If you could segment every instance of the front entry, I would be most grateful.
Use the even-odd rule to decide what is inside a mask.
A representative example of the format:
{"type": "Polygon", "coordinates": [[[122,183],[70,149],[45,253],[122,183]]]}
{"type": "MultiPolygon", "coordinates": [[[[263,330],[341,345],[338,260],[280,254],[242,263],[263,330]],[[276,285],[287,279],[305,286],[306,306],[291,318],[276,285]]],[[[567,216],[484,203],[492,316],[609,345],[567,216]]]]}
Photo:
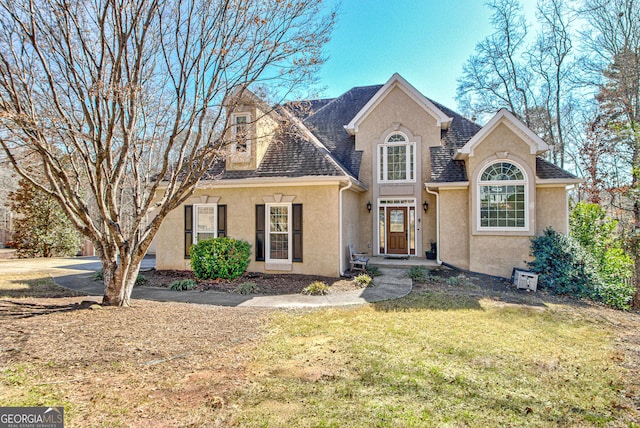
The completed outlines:
{"type": "Polygon", "coordinates": [[[387,254],[408,254],[408,228],[407,222],[408,218],[407,213],[407,207],[391,207],[387,209],[387,254]]]}
{"type": "Polygon", "coordinates": [[[383,255],[387,254],[392,255],[416,255],[416,235],[418,230],[416,222],[416,199],[381,199],[378,201],[379,217],[379,227],[378,232],[379,244],[379,254],[383,255]]]}

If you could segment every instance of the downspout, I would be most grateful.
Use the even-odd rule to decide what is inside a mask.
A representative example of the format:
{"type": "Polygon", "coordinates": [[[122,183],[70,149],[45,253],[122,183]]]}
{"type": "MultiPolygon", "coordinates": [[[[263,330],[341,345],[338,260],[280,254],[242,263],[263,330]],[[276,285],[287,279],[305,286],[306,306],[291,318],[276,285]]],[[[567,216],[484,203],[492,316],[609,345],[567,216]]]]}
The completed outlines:
{"type": "Polygon", "coordinates": [[[425,185],[426,192],[430,194],[435,195],[436,199],[436,261],[438,265],[442,265],[442,261],[440,258],[440,220],[439,197],[439,193],[432,191],[425,185]]]}
{"type": "Polygon", "coordinates": [[[353,185],[353,183],[350,179],[347,186],[341,188],[339,192],[339,258],[339,272],[340,276],[344,276],[344,259],[343,230],[343,191],[350,189],[353,185]]]}

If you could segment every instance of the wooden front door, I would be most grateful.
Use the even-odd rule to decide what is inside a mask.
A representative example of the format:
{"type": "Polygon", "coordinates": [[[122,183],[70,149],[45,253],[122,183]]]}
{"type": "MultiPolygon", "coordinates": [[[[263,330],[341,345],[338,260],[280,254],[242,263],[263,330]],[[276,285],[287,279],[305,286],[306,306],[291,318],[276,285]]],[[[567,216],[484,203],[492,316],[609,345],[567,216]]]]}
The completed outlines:
{"type": "Polygon", "coordinates": [[[408,254],[408,216],[407,207],[389,207],[387,210],[387,217],[386,221],[387,227],[387,254],[408,254]]]}

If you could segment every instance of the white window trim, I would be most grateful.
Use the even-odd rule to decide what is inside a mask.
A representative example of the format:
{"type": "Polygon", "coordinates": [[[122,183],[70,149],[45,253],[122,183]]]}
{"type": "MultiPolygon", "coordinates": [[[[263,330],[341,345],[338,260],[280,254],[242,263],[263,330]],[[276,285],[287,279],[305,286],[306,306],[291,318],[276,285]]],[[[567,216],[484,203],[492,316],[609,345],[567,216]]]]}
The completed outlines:
{"type": "Polygon", "coordinates": [[[385,138],[384,142],[377,146],[377,183],[415,183],[417,174],[416,143],[410,141],[410,140],[405,133],[398,131],[393,131],[385,138]],[[388,170],[388,148],[394,146],[405,146],[408,148],[406,165],[406,177],[414,177],[403,180],[390,180],[387,178],[388,170]],[[396,134],[400,134],[405,138],[405,142],[390,142],[388,141],[391,136],[396,134]],[[410,160],[413,154],[413,163],[412,168],[410,160]],[[381,155],[381,148],[383,153],[381,155]]]}
{"type": "Polygon", "coordinates": [[[216,203],[209,203],[205,204],[193,204],[192,224],[193,224],[192,238],[193,244],[197,244],[198,236],[198,208],[203,207],[214,207],[214,228],[213,233],[215,238],[219,237],[218,236],[218,232],[217,228],[218,224],[218,208],[217,210],[218,204],[216,203]]]}
{"type": "Polygon", "coordinates": [[[477,230],[480,232],[486,231],[495,232],[530,232],[529,213],[529,209],[530,189],[528,177],[525,169],[518,163],[512,160],[498,159],[487,164],[479,171],[476,188],[476,212],[477,230]],[[482,200],[481,199],[481,188],[484,186],[492,186],[524,186],[524,227],[504,227],[482,226],[481,211],[482,200]],[[493,165],[499,163],[510,163],[517,167],[523,175],[523,180],[487,181],[481,181],[482,174],[493,165]]]}
{"type": "Polygon", "coordinates": [[[251,127],[251,117],[250,113],[246,112],[241,112],[237,113],[231,113],[231,132],[233,140],[230,148],[231,152],[231,156],[232,160],[237,161],[248,161],[251,157],[252,141],[250,137],[251,133],[250,131],[251,127]],[[236,122],[238,117],[246,117],[247,134],[246,141],[246,152],[238,152],[237,149],[236,137],[237,135],[237,124],[236,122]]]}
{"type": "Polygon", "coordinates": [[[265,208],[265,262],[271,264],[276,265],[281,264],[292,265],[293,244],[292,217],[292,203],[266,203],[265,208]],[[288,241],[288,259],[272,259],[270,250],[271,246],[271,234],[270,209],[273,207],[287,207],[288,213],[287,217],[288,223],[287,229],[288,241]]]}

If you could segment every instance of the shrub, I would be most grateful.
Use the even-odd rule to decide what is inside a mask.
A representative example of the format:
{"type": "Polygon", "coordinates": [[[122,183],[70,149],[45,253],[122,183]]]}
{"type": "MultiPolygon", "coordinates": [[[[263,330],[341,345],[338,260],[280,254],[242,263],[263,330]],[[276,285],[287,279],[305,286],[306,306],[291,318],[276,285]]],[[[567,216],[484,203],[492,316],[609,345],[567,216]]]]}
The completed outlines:
{"type": "Polygon", "coordinates": [[[372,267],[368,267],[366,271],[369,276],[374,277],[382,275],[379,268],[375,266],[370,266],[372,267]]]}
{"type": "Polygon", "coordinates": [[[369,285],[373,285],[372,280],[372,279],[369,275],[365,274],[361,274],[357,276],[356,276],[354,280],[356,284],[360,287],[365,288],[371,286],[369,285]]]}
{"type": "Polygon", "coordinates": [[[407,274],[413,281],[414,281],[422,283],[427,281],[429,278],[428,270],[425,267],[421,266],[412,266],[407,274]]]}
{"type": "Polygon", "coordinates": [[[445,280],[446,284],[450,286],[455,286],[460,287],[468,284],[469,283],[467,279],[464,275],[459,275],[455,277],[450,277],[445,280]]]}
{"type": "Polygon", "coordinates": [[[250,256],[250,244],[245,241],[225,237],[216,238],[203,240],[192,246],[190,250],[190,259],[192,268],[196,277],[200,279],[214,279],[218,278],[227,279],[234,279],[242,275],[246,270],[249,264],[250,256]]]}
{"type": "Polygon", "coordinates": [[[571,236],[577,239],[587,253],[591,255],[595,261],[597,271],[600,281],[591,297],[595,300],[618,309],[629,309],[635,290],[631,281],[633,274],[633,259],[621,248],[619,236],[616,232],[618,222],[606,216],[606,212],[599,205],[582,202],[578,202],[572,210],[570,217],[571,236]]]}
{"type": "Polygon", "coordinates": [[[302,290],[302,294],[311,295],[325,295],[329,293],[329,286],[325,283],[321,281],[314,281],[313,283],[306,287],[302,290]]]}
{"type": "Polygon", "coordinates": [[[600,282],[596,268],[596,264],[592,257],[582,247],[576,240],[561,234],[548,227],[541,236],[535,237],[531,241],[531,255],[535,257],[533,261],[528,263],[530,269],[535,273],[539,274],[538,285],[559,294],[569,294],[582,297],[592,297],[600,282]]]}
{"type": "Polygon", "coordinates": [[[633,271],[633,259],[620,248],[609,248],[604,254],[600,271],[602,282],[598,287],[594,299],[614,308],[619,309],[626,310],[630,309],[631,303],[635,292],[635,288],[632,281],[633,271]]]}
{"type": "Polygon", "coordinates": [[[255,293],[256,293],[258,289],[256,284],[253,282],[245,282],[235,287],[234,292],[239,294],[244,295],[255,293]]]}
{"type": "Polygon", "coordinates": [[[169,289],[175,291],[180,291],[191,290],[195,288],[197,284],[195,280],[191,279],[185,279],[181,280],[178,280],[174,281],[169,285],[169,289]]]}
{"type": "Polygon", "coordinates": [[[147,284],[148,283],[148,279],[143,276],[139,275],[136,278],[134,285],[135,286],[143,286],[147,284]]]}
{"type": "MultiPolygon", "coordinates": [[[[138,275],[135,281],[134,286],[143,286],[147,284],[148,282],[147,278],[144,277],[140,275],[138,275]]],[[[92,279],[95,281],[100,281],[104,280],[104,277],[103,270],[98,270],[92,275],[92,279]]]]}

